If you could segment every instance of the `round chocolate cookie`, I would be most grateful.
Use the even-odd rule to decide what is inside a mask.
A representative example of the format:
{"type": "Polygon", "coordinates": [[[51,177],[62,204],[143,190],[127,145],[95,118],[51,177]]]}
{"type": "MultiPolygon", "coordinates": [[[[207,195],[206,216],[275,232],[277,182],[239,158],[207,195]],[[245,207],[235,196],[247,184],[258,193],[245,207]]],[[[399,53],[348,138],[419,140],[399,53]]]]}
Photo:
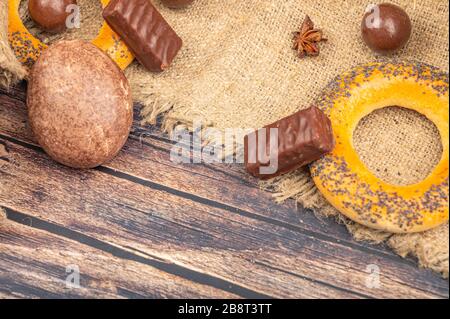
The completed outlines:
{"type": "Polygon", "coordinates": [[[129,134],[131,128],[133,115],[131,91],[129,84],[124,74],[114,62],[102,51],[93,44],[80,40],[58,42],[44,51],[32,69],[28,89],[27,101],[30,126],[39,143],[48,154],[55,160],[65,165],[76,168],[92,168],[100,165],[112,159],[123,146],[129,134]]]}

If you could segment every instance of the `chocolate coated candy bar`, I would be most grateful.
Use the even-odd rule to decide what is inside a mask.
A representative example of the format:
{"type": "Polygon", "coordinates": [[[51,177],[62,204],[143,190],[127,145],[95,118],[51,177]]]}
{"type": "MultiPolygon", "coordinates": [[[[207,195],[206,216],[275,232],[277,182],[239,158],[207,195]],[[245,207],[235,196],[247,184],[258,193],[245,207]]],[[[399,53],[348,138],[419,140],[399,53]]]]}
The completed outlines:
{"type": "Polygon", "coordinates": [[[332,131],[331,122],[324,113],[314,106],[313,107],[300,111],[286,118],[282,119],[255,132],[250,134],[245,137],[245,165],[248,172],[253,175],[262,179],[266,179],[278,176],[306,165],[320,158],[334,148],[334,140],[332,131]]]}
{"type": "Polygon", "coordinates": [[[160,14],[149,0],[112,0],[103,11],[103,17],[115,32],[119,34],[141,64],[149,70],[155,72],[159,72],[168,68],[182,46],[182,40],[160,14]]]}

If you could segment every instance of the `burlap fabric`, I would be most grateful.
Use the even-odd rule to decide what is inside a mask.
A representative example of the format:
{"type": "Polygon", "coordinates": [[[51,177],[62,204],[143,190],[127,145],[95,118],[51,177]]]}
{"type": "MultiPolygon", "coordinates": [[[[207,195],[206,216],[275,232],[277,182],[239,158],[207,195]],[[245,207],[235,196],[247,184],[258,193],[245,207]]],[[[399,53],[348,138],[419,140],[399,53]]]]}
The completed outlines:
{"type": "MultiPolygon", "coordinates": [[[[194,6],[184,10],[169,10],[155,0],[155,4],[184,40],[184,48],[172,67],[162,74],[149,74],[136,63],[125,71],[132,85],[135,99],[143,104],[143,119],[152,124],[163,113],[165,131],[170,131],[179,125],[189,126],[196,117],[219,129],[260,127],[314,103],[327,83],[340,73],[360,63],[371,61],[377,58],[365,47],[360,38],[360,23],[363,12],[370,1],[364,0],[341,1],[337,0],[197,0],[194,6]],[[322,28],[329,41],[321,45],[322,53],[318,58],[298,59],[292,49],[292,32],[297,31],[305,14],[309,14],[318,27],[322,28]]],[[[421,115],[396,107],[391,107],[371,114],[361,122],[355,134],[355,146],[367,166],[379,177],[396,184],[410,184],[421,180],[432,170],[442,154],[442,148],[436,127],[421,115]]],[[[336,217],[339,221],[344,222],[357,240],[367,240],[378,243],[384,241],[402,256],[412,255],[418,258],[419,264],[448,276],[449,229],[448,224],[422,234],[406,235],[395,235],[374,231],[348,221],[326,203],[313,184],[306,169],[298,171],[261,185],[274,192],[277,201],[292,197],[318,214],[336,217]]],[[[446,0],[391,1],[404,7],[411,16],[414,26],[413,36],[408,46],[394,58],[421,61],[440,67],[448,72],[449,7],[446,0]]],[[[82,29],[54,37],[40,32],[28,21],[27,26],[47,43],[60,38],[93,38],[101,23],[99,2],[94,0],[79,0],[82,7],[82,29]]],[[[0,68],[11,70],[10,64],[14,65],[9,52],[3,49],[0,58],[0,68]]],[[[6,45],[4,29],[0,34],[0,49],[6,45]]],[[[26,10],[22,10],[24,19],[28,20],[26,10]]],[[[18,79],[23,74],[12,72],[18,79]]],[[[0,16],[4,22],[4,7],[0,16]]]]}
{"type": "Polygon", "coordinates": [[[22,79],[26,76],[26,72],[22,66],[16,61],[7,41],[7,4],[6,0],[0,0],[0,86],[6,87],[15,82],[22,79]]]}

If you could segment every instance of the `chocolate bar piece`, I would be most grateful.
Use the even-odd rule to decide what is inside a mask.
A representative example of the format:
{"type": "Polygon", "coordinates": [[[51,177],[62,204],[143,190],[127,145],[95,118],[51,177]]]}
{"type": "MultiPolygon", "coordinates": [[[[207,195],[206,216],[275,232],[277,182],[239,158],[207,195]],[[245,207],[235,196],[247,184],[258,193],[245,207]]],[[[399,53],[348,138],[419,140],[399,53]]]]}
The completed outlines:
{"type": "Polygon", "coordinates": [[[103,11],[103,17],[114,31],[119,34],[141,64],[149,70],[155,72],[160,72],[168,68],[179,51],[182,46],[182,40],[166,21],[149,0],[112,0],[103,11]]]}
{"type": "Polygon", "coordinates": [[[334,140],[332,130],[331,122],[328,118],[322,111],[315,107],[312,107],[307,109],[300,111],[286,118],[280,120],[246,136],[245,141],[244,159],[246,168],[249,173],[262,179],[267,179],[275,177],[294,170],[317,160],[334,148],[334,140]]]}

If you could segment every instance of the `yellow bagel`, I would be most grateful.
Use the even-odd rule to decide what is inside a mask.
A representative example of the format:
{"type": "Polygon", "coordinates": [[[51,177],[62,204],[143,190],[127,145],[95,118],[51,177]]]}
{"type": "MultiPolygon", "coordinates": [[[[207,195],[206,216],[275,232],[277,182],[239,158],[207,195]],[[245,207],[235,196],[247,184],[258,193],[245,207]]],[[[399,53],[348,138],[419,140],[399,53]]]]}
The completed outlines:
{"type": "Polygon", "coordinates": [[[428,65],[403,63],[371,63],[356,68],[338,78],[329,86],[320,102],[319,106],[331,119],[336,140],[336,146],[333,152],[311,165],[311,172],[315,183],[327,200],[342,213],[354,221],[372,228],[395,233],[408,233],[424,231],[438,226],[449,220],[449,87],[448,74],[428,65]],[[443,156],[433,172],[423,181],[414,185],[404,186],[391,185],[379,179],[366,168],[353,147],[353,133],[361,119],[376,110],[388,106],[399,106],[416,111],[424,115],[436,125],[442,138],[443,156]]]}
{"type": "MultiPolygon", "coordinates": [[[[19,14],[19,7],[22,0],[9,0],[8,13],[8,27],[9,41],[13,49],[18,60],[24,65],[30,68],[39,57],[42,51],[46,49],[46,45],[32,35],[30,33],[24,25],[19,14]]],[[[119,66],[123,70],[133,61],[134,57],[125,44],[115,32],[104,22],[102,27],[97,37],[91,42],[108,54],[119,66]]],[[[104,8],[111,0],[100,0],[104,8]]]]}

